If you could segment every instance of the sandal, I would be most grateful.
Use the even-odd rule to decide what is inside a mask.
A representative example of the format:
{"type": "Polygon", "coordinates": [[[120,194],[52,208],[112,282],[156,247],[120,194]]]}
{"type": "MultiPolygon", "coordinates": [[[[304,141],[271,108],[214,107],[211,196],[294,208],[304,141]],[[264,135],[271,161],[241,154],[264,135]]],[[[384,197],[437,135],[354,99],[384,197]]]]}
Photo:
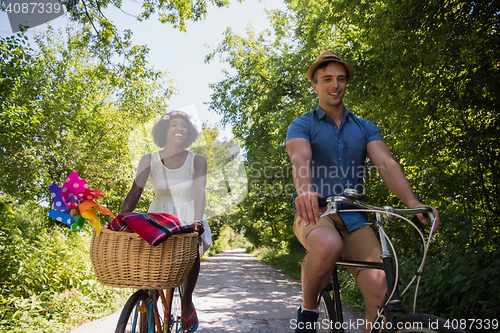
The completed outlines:
{"type": "Polygon", "coordinates": [[[183,328],[182,332],[192,333],[195,332],[199,325],[199,323],[197,315],[196,310],[193,303],[191,303],[193,307],[193,311],[190,316],[186,319],[182,314],[181,319],[181,323],[183,327],[186,327],[193,316],[196,316],[196,323],[188,332],[188,330],[183,328]]]}

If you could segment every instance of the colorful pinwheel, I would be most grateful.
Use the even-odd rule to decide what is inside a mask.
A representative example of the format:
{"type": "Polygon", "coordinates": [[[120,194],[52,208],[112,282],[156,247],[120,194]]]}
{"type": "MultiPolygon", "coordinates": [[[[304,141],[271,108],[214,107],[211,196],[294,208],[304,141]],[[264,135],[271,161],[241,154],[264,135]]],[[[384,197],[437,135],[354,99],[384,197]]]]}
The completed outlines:
{"type": "Polygon", "coordinates": [[[96,227],[96,232],[99,236],[101,229],[101,225],[95,209],[105,215],[109,215],[114,218],[115,216],[105,207],[93,201],[94,199],[103,197],[103,191],[95,189],[88,189],[88,183],[79,177],[78,171],[72,171],[62,186],[52,183],[49,188],[54,206],[56,210],[52,210],[48,212],[48,216],[71,227],[74,231],[82,228],[83,222],[83,218],[89,219],[91,224],[96,227]]]}

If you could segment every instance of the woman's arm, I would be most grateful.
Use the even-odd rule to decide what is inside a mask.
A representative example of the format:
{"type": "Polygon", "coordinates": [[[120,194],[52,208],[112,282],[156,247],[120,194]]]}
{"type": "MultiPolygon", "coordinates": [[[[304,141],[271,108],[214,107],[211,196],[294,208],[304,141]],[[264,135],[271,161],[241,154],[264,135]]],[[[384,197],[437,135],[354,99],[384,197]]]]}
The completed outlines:
{"type": "Polygon", "coordinates": [[[123,203],[121,210],[121,214],[122,214],[134,211],[139,200],[141,196],[143,189],[137,185],[135,181],[134,182],[123,203]]]}
{"type": "Polygon", "coordinates": [[[141,159],[138,166],[138,170],[132,187],[126,197],[122,206],[121,213],[126,213],[134,211],[139,200],[141,196],[149,175],[151,163],[151,155],[146,153],[141,159]]]}

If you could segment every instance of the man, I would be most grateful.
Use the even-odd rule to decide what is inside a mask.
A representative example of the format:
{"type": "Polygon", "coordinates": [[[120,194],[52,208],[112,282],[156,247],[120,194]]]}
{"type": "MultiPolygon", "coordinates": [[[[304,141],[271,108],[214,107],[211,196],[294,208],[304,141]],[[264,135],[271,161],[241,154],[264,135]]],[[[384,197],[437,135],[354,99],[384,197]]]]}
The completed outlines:
{"type": "MultiPolygon", "coordinates": [[[[319,99],[319,107],[297,118],[291,123],[287,135],[286,148],[291,160],[295,186],[294,207],[295,211],[294,232],[308,252],[302,263],[302,290],[303,302],[298,311],[297,332],[316,332],[307,328],[318,319],[317,301],[319,293],[327,284],[335,263],[341,255],[346,260],[380,261],[381,249],[373,230],[365,225],[366,215],[358,213],[347,213],[333,214],[321,218],[317,198],[343,194],[343,188],[352,188],[362,191],[364,163],[367,155],[377,169],[385,184],[409,208],[425,206],[418,201],[398,163],[394,160],[379,131],[373,123],[362,118],[358,118],[344,107],[343,100],[348,81],[352,80],[354,73],[353,68],[332,51],[326,51],[320,55],[316,61],[307,71],[307,77],[312,83],[312,87],[319,99]]],[[[377,306],[381,304],[387,289],[384,271],[369,269],[349,268],[364,296],[366,308],[365,322],[372,322],[376,317],[377,306]]],[[[425,218],[419,214],[419,219],[425,224],[425,218]]],[[[438,217],[437,209],[433,208],[434,214],[438,217]]],[[[364,324],[363,331],[370,326],[364,324]]],[[[438,218],[435,229],[440,224],[438,218]]]]}

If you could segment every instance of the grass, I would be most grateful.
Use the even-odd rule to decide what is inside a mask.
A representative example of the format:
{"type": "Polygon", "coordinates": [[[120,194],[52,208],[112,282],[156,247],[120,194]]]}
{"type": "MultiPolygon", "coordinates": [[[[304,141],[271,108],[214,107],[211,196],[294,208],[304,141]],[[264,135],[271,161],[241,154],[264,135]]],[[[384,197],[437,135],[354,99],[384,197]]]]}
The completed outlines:
{"type": "Polygon", "coordinates": [[[64,332],[85,321],[99,318],[110,313],[126,300],[127,292],[103,286],[97,282],[88,253],[90,246],[90,231],[86,229],[77,232],[58,226],[47,228],[41,223],[36,223],[26,218],[30,212],[22,211],[20,215],[16,206],[12,207],[5,205],[0,212],[0,268],[0,275],[2,282],[0,289],[0,332],[17,332],[21,333],[34,332],[64,332]]]}
{"type": "Polygon", "coordinates": [[[261,261],[289,275],[298,280],[302,279],[301,278],[301,264],[303,259],[306,254],[306,250],[289,253],[283,250],[277,248],[265,247],[260,247],[252,250],[251,253],[252,255],[261,261]]]}

